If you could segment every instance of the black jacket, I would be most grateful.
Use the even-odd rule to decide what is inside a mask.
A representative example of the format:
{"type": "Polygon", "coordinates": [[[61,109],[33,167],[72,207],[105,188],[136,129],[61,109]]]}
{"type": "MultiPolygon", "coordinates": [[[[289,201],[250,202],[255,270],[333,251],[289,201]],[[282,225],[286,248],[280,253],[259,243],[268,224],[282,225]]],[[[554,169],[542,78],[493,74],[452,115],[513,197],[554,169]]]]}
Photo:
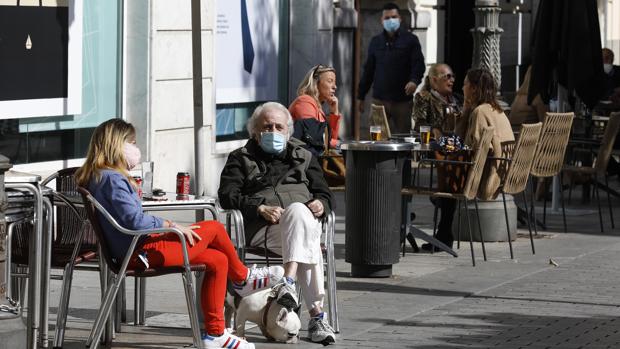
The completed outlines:
{"type": "Polygon", "coordinates": [[[359,85],[358,99],[363,100],[374,82],[373,98],[388,101],[410,101],[412,97],[405,94],[405,85],[410,81],[419,85],[425,71],[424,57],[417,36],[400,27],[393,38],[389,38],[385,31],[371,39],[363,72],[359,85]]]}
{"type": "Polygon", "coordinates": [[[245,146],[230,153],[226,164],[222,172],[218,194],[221,206],[226,209],[237,209],[241,211],[244,219],[246,241],[249,243],[258,230],[268,224],[257,212],[258,207],[263,204],[270,206],[279,206],[285,208],[293,202],[305,203],[314,199],[320,200],[324,206],[325,214],[329,213],[334,206],[333,196],[323,176],[322,170],[316,158],[307,150],[303,148],[304,143],[292,137],[288,142],[286,152],[281,155],[272,155],[265,153],[254,139],[250,139],[245,146]]]}

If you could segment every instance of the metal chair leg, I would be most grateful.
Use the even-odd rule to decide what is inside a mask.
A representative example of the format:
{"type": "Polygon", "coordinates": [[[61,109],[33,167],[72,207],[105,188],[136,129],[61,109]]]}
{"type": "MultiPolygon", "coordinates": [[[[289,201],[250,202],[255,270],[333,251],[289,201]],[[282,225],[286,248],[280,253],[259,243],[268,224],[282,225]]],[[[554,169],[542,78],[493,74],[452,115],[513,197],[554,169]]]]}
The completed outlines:
{"type": "Polygon", "coordinates": [[[194,345],[197,348],[203,348],[202,343],[200,331],[200,326],[198,321],[197,308],[196,298],[195,298],[192,275],[190,270],[186,268],[186,270],[182,275],[186,299],[192,332],[194,345]]]}
{"type": "Polygon", "coordinates": [[[501,192],[502,196],[503,204],[504,208],[506,224],[508,241],[510,253],[510,259],[514,259],[513,249],[512,244],[511,238],[510,227],[507,209],[506,201],[505,197],[505,193],[503,191],[501,192]]]}
{"type": "Polygon", "coordinates": [[[73,270],[73,263],[69,263],[64,267],[63,279],[60,298],[57,315],[55,332],[53,344],[53,348],[62,348],[63,344],[66,324],[68,308],[70,296],[72,282],[73,270]]]}
{"type": "Polygon", "coordinates": [[[528,212],[527,199],[525,192],[524,190],[522,193],[526,214],[529,233],[531,244],[532,249],[532,253],[535,254],[535,250],[533,237],[532,228],[531,218],[528,212]]]}
{"type": "Polygon", "coordinates": [[[472,265],[475,266],[475,261],[473,243],[473,239],[471,225],[469,214],[468,204],[466,199],[464,200],[465,204],[466,217],[467,221],[468,229],[470,241],[470,247],[472,258],[472,265]]]}
{"type": "Polygon", "coordinates": [[[329,319],[332,327],[336,333],[340,333],[339,327],[337,294],[336,287],[336,276],[334,246],[333,248],[335,225],[335,215],[332,211],[333,219],[327,223],[329,224],[326,233],[326,247],[327,275],[326,282],[327,280],[328,291],[329,319]]]}
{"type": "Polygon", "coordinates": [[[599,190],[598,177],[595,173],[594,178],[593,185],[595,188],[595,193],[598,205],[599,220],[600,222],[601,233],[604,233],[604,229],[602,217],[602,212],[600,199],[599,190]]]}
{"type": "Polygon", "coordinates": [[[563,178],[563,174],[561,171],[558,176],[559,177],[560,193],[560,198],[562,209],[563,222],[564,232],[567,233],[567,227],[566,216],[564,199],[563,194],[563,181],[562,176],[563,178]]]}
{"type": "MultiPolygon", "coordinates": [[[[609,210],[610,218],[612,229],[615,229],[615,225],[613,217],[613,213],[611,201],[610,194],[609,190],[606,190],[607,194],[608,208],[609,210]]],[[[609,188],[608,177],[607,173],[606,172],[604,176],[605,178],[605,183],[607,188],[609,188]]]]}
{"type": "Polygon", "coordinates": [[[547,190],[548,190],[547,186],[547,182],[546,178],[542,178],[543,186],[543,225],[546,226],[546,217],[547,199],[547,190]]]}
{"type": "MultiPolygon", "coordinates": [[[[98,313],[92,329],[86,342],[86,346],[95,349],[99,346],[99,341],[106,325],[107,320],[110,315],[113,303],[124,275],[114,275],[110,279],[108,288],[105,293],[101,307],[98,313]]],[[[110,338],[111,334],[109,334],[110,338]]]]}
{"type": "Polygon", "coordinates": [[[479,209],[478,207],[477,198],[474,198],[475,209],[478,223],[478,229],[481,243],[482,247],[484,261],[487,261],[486,249],[485,248],[484,239],[481,227],[481,222],[479,214],[479,209]]]}
{"type": "Polygon", "coordinates": [[[460,249],[460,243],[461,225],[461,204],[460,200],[457,200],[457,210],[458,214],[457,231],[457,249],[460,249]]]}
{"type": "Polygon", "coordinates": [[[534,198],[535,194],[535,185],[533,180],[531,176],[530,175],[531,192],[530,199],[531,209],[530,216],[533,224],[534,230],[535,235],[538,235],[537,228],[537,224],[538,224],[536,216],[535,206],[534,202],[535,202],[534,198]]]}

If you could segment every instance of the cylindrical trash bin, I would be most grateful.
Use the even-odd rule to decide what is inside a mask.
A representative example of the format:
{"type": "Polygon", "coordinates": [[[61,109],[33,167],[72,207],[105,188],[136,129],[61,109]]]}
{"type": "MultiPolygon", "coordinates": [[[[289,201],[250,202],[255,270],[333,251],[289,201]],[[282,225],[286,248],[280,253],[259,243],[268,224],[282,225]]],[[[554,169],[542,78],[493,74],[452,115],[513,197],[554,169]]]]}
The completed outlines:
{"type": "Polygon", "coordinates": [[[343,143],[341,147],[345,152],[346,172],[345,200],[346,204],[345,261],[351,264],[351,275],[355,277],[389,277],[392,273],[392,265],[398,262],[400,245],[401,205],[400,195],[404,161],[413,148],[413,144],[390,141],[363,141],[343,143]]]}

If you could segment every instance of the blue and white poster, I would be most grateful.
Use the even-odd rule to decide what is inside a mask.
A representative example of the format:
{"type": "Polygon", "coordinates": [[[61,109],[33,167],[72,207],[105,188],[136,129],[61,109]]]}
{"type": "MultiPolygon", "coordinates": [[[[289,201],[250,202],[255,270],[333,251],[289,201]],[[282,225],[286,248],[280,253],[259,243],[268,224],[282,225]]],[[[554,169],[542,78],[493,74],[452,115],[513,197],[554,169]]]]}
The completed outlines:
{"type": "Polygon", "coordinates": [[[277,96],[279,33],[279,16],[277,0],[217,0],[216,46],[215,63],[216,73],[216,103],[220,104],[275,100],[277,96]]]}

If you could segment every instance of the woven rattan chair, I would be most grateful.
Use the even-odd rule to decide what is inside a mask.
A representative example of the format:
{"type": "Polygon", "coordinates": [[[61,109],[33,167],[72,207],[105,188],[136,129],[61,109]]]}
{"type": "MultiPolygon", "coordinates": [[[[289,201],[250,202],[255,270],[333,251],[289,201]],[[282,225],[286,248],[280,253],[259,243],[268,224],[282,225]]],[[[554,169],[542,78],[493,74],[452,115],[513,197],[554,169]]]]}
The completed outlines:
{"type": "Polygon", "coordinates": [[[78,191],[82,196],[88,218],[98,238],[101,254],[107,266],[112,273],[94,324],[86,343],[87,347],[94,349],[98,347],[100,338],[104,330],[104,325],[109,316],[120,286],[126,276],[143,277],[151,277],[181,272],[183,281],[195,348],[202,348],[201,337],[197,313],[197,306],[193,284],[192,271],[206,272],[205,264],[190,264],[184,234],[176,228],[162,228],[137,231],[130,230],[120,226],[110,214],[86,189],[78,187],[78,191]],[[147,268],[143,269],[129,269],[129,263],[133,253],[137,247],[139,238],[154,233],[174,233],[182,243],[184,266],[147,268]],[[104,218],[118,230],[123,233],[133,237],[130,247],[122,261],[118,261],[112,257],[111,253],[100,223],[100,217],[104,218]]]}
{"type": "MultiPolygon", "coordinates": [[[[322,221],[322,233],[321,249],[323,253],[324,268],[326,273],[325,279],[327,292],[327,309],[328,319],[336,334],[340,331],[339,327],[335,261],[334,246],[335,222],[335,214],[332,210],[330,214],[325,216],[322,221]]],[[[283,263],[282,257],[264,247],[253,247],[246,243],[244,229],[243,216],[239,210],[231,209],[222,209],[218,204],[218,210],[222,213],[226,215],[226,226],[227,230],[232,236],[232,240],[237,250],[240,259],[247,265],[255,263],[269,266],[272,263],[279,264],[283,263]]]]}
{"type": "MultiPolygon", "coordinates": [[[[574,113],[547,113],[542,128],[540,138],[537,145],[532,168],[530,173],[532,177],[536,177],[543,180],[560,174],[564,163],[564,159],[567,146],[574,117],[574,113]]],[[[560,183],[560,200],[562,205],[563,223],[565,232],[567,231],[565,210],[563,196],[563,191],[562,176],[558,176],[560,183]]],[[[532,180],[531,207],[531,214],[533,218],[535,232],[537,232],[536,223],[536,217],[534,203],[534,186],[532,180]]],[[[543,226],[546,222],[546,187],[543,206],[543,226]]]]}
{"type": "Polygon", "coordinates": [[[382,139],[390,139],[392,135],[387,117],[384,106],[382,105],[371,104],[371,109],[369,117],[371,125],[377,125],[381,126],[382,130],[382,139]]]}
{"type": "MultiPolygon", "coordinates": [[[[425,159],[420,161],[419,166],[430,163],[435,166],[443,164],[450,165],[464,166],[467,172],[467,176],[462,189],[458,192],[433,192],[418,186],[409,190],[408,195],[414,195],[427,193],[430,197],[454,199],[460,202],[464,202],[466,211],[469,212],[468,201],[474,201],[476,215],[478,222],[478,230],[481,242],[484,260],[487,259],[483,236],[480,223],[480,219],[477,200],[477,194],[487,158],[490,148],[494,130],[494,127],[484,127],[481,139],[474,152],[472,161],[459,161],[447,160],[425,159]]],[[[473,238],[469,214],[466,215],[469,236],[472,261],[473,266],[475,266],[475,258],[473,244],[473,238]]],[[[435,214],[434,221],[434,225],[436,225],[437,216],[435,214]]]]}
{"type": "MultiPolygon", "coordinates": [[[[564,166],[563,172],[570,175],[572,179],[576,175],[585,175],[589,177],[590,183],[594,186],[596,196],[598,203],[598,208],[601,233],[605,231],[603,223],[601,205],[598,188],[599,186],[598,178],[605,178],[605,185],[609,188],[608,179],[607,168],[616,138],[620,128],[620,112],[616,112],[611,114],[601,141],[595,143],[600,144],[596,156],[596,160],[593,167],[564,166]]],[[[607,191],[607,196],[610,219],[612,228],[615,228],[609,191],[607,191]]]]}
{"type": "MultiPolygon", "coordinates": [[[[513,155],[511,158],[502,159],[507,165],[507,169],[501,183],[500,190],[502,197],[505,214],[507,233],[511,259],[514,258],[508,213],[505,196],[506,193],[515,196],[522,193],[525,207],[525,212],[528,212],[527,203],[525,192],[529,176],[534,159],[534,154],[536,150],[542,127],[542,122],[534,124],[523,124],[520,130],[518,139],[514,148],[513,155]]],[[[533,254],[535,254],[535,250],[531,224],[529,214],[527,218],[531,244],[533,254]]]]}

